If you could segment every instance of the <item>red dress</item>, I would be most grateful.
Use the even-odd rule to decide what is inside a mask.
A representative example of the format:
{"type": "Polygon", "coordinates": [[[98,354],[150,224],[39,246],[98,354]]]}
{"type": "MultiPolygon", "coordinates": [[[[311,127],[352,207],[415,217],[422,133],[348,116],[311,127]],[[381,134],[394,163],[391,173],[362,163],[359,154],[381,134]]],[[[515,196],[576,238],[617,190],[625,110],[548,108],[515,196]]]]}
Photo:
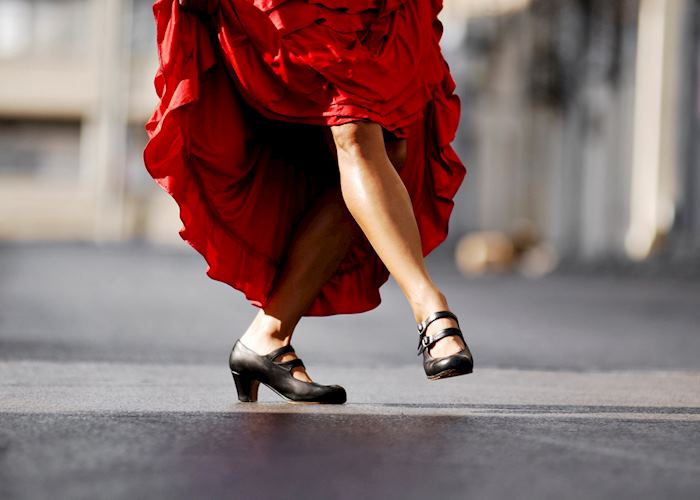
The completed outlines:
{"type": "MultiPolygon", "coordinates": [[[[338,166],[321,128],[366,118],[380,124],[390,136],[407,139],[407,159],[399,173],[410,195],[420,232],[424,256],[446,239],[454,197],[467,171],[451,146],[460,118],[460,100],[439,44],[443,27],[437,16],[442,8],[442,0],[222,0],[206,15],[180,9],[177,0],[156,0],[153,6],[160,64],[154,82],[160,102],[145,127],[149,137],[144,153],[145,166],[156,182],[172,196],[180,207],[181,237],[206,259],[208,276],[240,290],[254,306],[264,307],[300,219],[323,190],[338,182],[338,166]]],[[[305,316],[322,316],[371,310],[381,303],[379,290],[390,274],[365,237],[355,241],[331,279],[323,286],[305,316]]]]}

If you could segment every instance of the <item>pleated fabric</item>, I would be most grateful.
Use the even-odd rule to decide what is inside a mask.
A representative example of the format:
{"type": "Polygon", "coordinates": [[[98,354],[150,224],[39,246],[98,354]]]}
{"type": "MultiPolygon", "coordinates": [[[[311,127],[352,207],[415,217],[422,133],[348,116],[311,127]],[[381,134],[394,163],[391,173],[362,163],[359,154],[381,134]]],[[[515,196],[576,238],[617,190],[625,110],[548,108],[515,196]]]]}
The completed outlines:
{"type": "MultiPolygon", "coordinates": [[[[424,257],[445,240],[456,193],[467,171],[451,146],[460,119],[460,100],[439,44],[443,27],[437,16],[442,8],[442,0],[218,0],[197,12],[180,9],[177,0],[156,0],[153,9],[156,24],[159,65],[154,82],[159,101],[146,126],[148,140],[143,156],[148,173],[178,202],[182,224],[179,235],[206,259],[208,276],[241,291],[253,306],[265,307],[301,218],[323,192],[339,182],[337,161],[323,135],[323,127],[369,119],[382,125],[388,139],[406,138],[407,160],[399,172],[411,198],[419,229],[424,257]]],[[[363,235],[354,241],[335,273],[321,289],[305,316],[321,316],[368,311],[381,304],[379,289],[388,279],[389,271],[363,235]]]]}

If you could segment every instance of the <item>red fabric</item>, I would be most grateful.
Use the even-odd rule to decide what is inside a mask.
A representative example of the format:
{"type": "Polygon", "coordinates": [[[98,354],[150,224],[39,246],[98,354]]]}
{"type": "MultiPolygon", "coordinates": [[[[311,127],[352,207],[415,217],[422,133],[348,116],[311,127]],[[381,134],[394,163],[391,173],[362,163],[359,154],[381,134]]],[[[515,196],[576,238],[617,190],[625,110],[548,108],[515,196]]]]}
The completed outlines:
{"type": "MultiPolygon", "coordinates": [[[[156,0],[153,6],[160,64],[154,82],[160,101],[146,126],[149,139],[143,155],[148,172],[178,203],[183,226],[179,234],[208,262],[207,275],[242,291],[253,306],[264,307],[301,217],[323,190],[339,180],[337,162],[323,136],[322,127],[363,119],[373,120],[397,137],[407,139],[407,159],[400,173],[410,195],[420,231],[424,256],[446,239],[454,197],[467,171],[451,146],[460,118],[460,102],[448,67],[439,48],[443,25],[436,17],[442,6],[442,0],[219,0],[218,7],[205,14],[179,8],[178,0],[156,0]]],[[[320,316],[367,311],[380,305],[379,289],[390,274],[365,237],[353,244],[335,274],[323,287],[305,315],[320,316]]]]}

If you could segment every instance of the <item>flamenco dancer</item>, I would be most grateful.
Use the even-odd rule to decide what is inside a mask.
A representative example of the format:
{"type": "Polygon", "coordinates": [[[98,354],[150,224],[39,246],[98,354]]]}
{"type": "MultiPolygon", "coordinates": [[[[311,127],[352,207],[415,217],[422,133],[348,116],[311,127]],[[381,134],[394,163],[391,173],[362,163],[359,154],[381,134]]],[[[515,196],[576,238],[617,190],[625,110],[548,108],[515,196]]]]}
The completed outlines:
{"type": "Polygon", "coordinates": [[[144,152],[145,167],[156,182],[174,198],[180,208],[180,236],[206,259],[208,276],[240,291],[260,311],[235,343],[228,359],[240,402],[256,402],[261,382],[289,402],[345,404],[347,391],[340,385],[313,382],[290,342],[301,317],[361,313],[380,305],[379,289],[392,274],[410,305],[420,334],[417,355],[421,355],[426,376],[432,380],[472,373],[473,359],[453,311],[425,268],[424,257],[446,239],[455,195],[467,171],[451,146],[460,118],[460,101],[439,45],[443,27],[437,17],[443,0],[155,0],[154,6],[159,64],[154,84],[160,101],[146,125],[149,139],[144,152]]]}

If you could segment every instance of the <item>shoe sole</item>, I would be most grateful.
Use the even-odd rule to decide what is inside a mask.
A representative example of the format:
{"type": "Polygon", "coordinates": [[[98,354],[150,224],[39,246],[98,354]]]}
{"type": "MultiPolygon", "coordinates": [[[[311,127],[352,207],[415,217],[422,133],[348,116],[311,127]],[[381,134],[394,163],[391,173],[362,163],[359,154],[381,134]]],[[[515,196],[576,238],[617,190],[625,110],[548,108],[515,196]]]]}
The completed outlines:
{"type": "MultiPolygon", "coordinates": [[[[291,399],[287,397],[279,392],[273,387],[264,382],[261,381],[258,383],[267,387],[282,398],[289,404],[343,404],[346,402],[340,403],[329,403],[318,401],[299,401],[291,399]]],[[[255,401],[245,400],[238,399],[240,403],[257,403],[257,397],[255,401]]]]}
{"type": "Polygon", "coordinates": [[[436,380],[462,375],[472,374],[473,370],[466,371],[455,369],[448,369],[432,376],[428,376],[428,380],[436,380]]]}
{"type": "Polygon", "coordinates": [[[261,383],[284,399],[287,403],[292,404],[345,404],[343,403],[326,403],[319,401],[299,401],[290,399],[277,391],[277,390],[261,381],[261,383]]]}

